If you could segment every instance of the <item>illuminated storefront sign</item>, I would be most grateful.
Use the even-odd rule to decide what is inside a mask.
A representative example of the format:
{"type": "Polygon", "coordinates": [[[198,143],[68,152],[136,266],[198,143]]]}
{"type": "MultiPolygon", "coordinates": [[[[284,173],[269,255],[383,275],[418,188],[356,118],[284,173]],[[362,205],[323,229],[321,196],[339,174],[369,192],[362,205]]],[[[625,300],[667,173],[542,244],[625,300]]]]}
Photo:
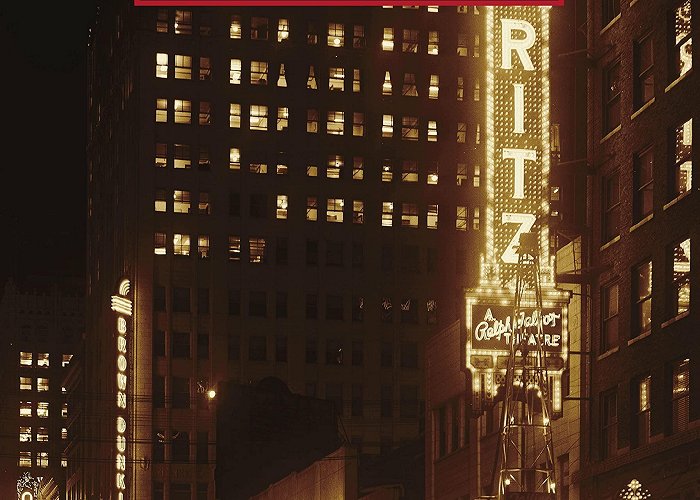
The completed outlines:
{"type": "Polygon", "coordinates": [[[111,309],[118,313],[116,325],[117,336],[116,383],[116,461],[115,484],[117,492],[117,500],[124,500],[126,496],[127,429],[128,409],[127,405],[128,367],[128,343],[127,339],[128,329],[128,323],[132,314],[132,302],[128,297],[130,293],[130,282],[127,278],[119,284],[118,294],[111,297],[111,309]]]}
{"type": "Polygon", "coordinates": [[[553,275],[553,258],[550,254],[547,220],[549,213],[548,197],[550,160],[549,129],[549,8],[509,6],[485,7],[487,72],[486,79],[486,169],[485,251],[482,256],[479,287],[466,293],[466,366],[472,373],[473,407],[479,412],[483,403],[492,403],[505,379],[505,370],[515,330],[516,343],[536,348],[539,340],[543,347],[553,390],[552,399],[554,416],[561,414],[561,376],[565,367],[568,353],[567,312],[568,294],[554,288],[553,275]],[[519,270],[518,249],[521,233],[536,232],[542,291],[542,310],[538,313],[534,307],[523,307],[518,317],[514,317],[514,283],[519,270]]]}

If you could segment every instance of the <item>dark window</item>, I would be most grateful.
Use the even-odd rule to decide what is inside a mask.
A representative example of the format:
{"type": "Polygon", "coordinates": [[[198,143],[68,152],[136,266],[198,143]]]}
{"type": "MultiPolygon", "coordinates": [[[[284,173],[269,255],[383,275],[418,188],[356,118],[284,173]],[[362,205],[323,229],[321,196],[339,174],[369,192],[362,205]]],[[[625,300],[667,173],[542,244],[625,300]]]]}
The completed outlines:
{"type": "Polygon", "coordinates": [[[362,322],[364,318],[364,298],[360,296],[352,296],[352,322],[362,322]]]}
{"type": "Polygon", "coordinates": [[[172,407],[176,409],[190,408],[190,382],[188,378],[176,377],[172,377],[171,380],[172,385],[171,390],[171,395],[172,407]]]}
{"type": "Polygon", "coordinates": [[[382,418],[391,418],[393,414],[393,386],[389,385],[381,385],[381,408],[380,410],[382,418]]]}
{"type": "Polygon", "coordinates": [[[600,413],[601,431],[600,452],[601,460],[615,455],[617,451],[617,394],[615,389],[611,390],[601,394],[600,398],[600,413]]]}
{"type": "Polygon", "coordinates": [[[318,314],[318,295],[314,293],[306,293],[305,310],[305,315],[306,319],[316,319],[318,314]]]}
{"type": "Polygon", "coordinates": [[[436,299],[426,299],[426,310],[427,324],[437,324],[437,303],[436,299]]]}
{"type": "Polygon", "coordinates": [[[669,284],[671,292],[669,296],[670,304],[670,317],[674,317],[688,311],[690,307],[691,281],[691,241],[689,238],[675,244],[669,248],[668,263],[668,267],[671,279],[669,284]]]}
{"type": "Polygon", "coordinates": [[[400,304],[401,312],[401,323],[408,324],[414,324],[418,323],[418,313],[417,300],[413,298],[402,299],[400,304]]]}
{"type": "Polygon", "coordinates": [[[341,416],[343,415],[343,388],[342,384],[327,383],[326,386],[325,395],[326,395],[325,399],[333,402],[334,403],[337,414],[341,416]]]}
{"type": "Polygon", "coordinates": [[[275,263],[280,266],[288,264],[288,242],[287,238],[277,238],[276,241],[275,263]]]}
{"type": "Polygon", "coordinates": [[[364,362],[364,346],[363,341],[360,340],[352,341],[351,362],[353,366],[362,366],[364,362]]]}
{"type": "Polygon", "coordinates": [[[442,406],[437,409],[437,450],[436,448],[437,457],[441,457],[445,455],[447,450],[447,423],[446,410],[445,406],[442,406]]]}
{"type": "Polygon", "coordinates": [[[351,391],[351,416],[358,417],[363,415],[363,386],[360,384],[352,384],[351,391]]]}
{"type": "Polygon", "coordinates": [[[632,400],[636,409],[636,413],[633,417],[633,421],[635,425],[632,433],[633,443],[634,446],[642,446],[648,444],[651,433],[651,377],[647,375],[632,381],[632,400]]]}
{"type": "Polygon", "coordinates": [[[315,337],[309,337],[306,339],[305,350],[305,362],[308,364],[313,364],[317,363],[318,359],[318,339],[315,337]]]}
{"type": "Polygon", "coordinates": [[[209,288],[198,288],[198,301],[197,305],[199,314],[209,314],[209,288]]]}
{"type": "Polygon", "coordinates": [[[381,342],[380,364],[382,368],[393,368],[393,356],[394,348],[392,342],[381,342]]]}
{"type": "Polygon", "coordinates": [[[634,219],[636,223],[653,212],[653,181],[654,151],[652,147],[647,148],[647,149],[635,156],[634,163],[634,219]]]}
{"type": "MultiPolygon", "coordinates": [[[[165,452],[165,433],[161,430],[155,429],[153,432],[153,462],[157,464],[164,462],[165,452]]],[[[154,495],[154,498],[158,498],[163,499],[162,483],[159,483],[160,489],[160,497],[154,495]]],[[[155,494],[156,485],[154,482],[154,492],[155,494]]]]}
{"type": "Polygon", "coordinates": [[[400,418],[414,418],[418,417],[419,404],[418,403],[418,390],[417,386],[411,385],[401,385],[400,390],[400,418]]]}
{"type": "Polygon", "coordinates": [[[288,312],[288,296],[287,292],[278,291],[276,294],[275,312],[276,318],[287,318],[288,312]]]}
{"type": "Polygon", "coordinates": [[[197,483],[197,500],[207,500],[208,498],[208,484],[206,483],[197,483]]]}
{"type": "Polygon", "coordinates": [[[677,433],[688,429],[690,406],[690,362],[688,358],[684,360],[674,363],[672,367],[672,406],[672,432],[677,433]]]}
{"type": "Polygon", "coordinates": [[[418,350],[417,343],[413,342],[401,342],[400,348],[401,358],[400,364],[402,368],[418,368],[418,350]]]}
{"type": "Polygon", "coordinates": [[[608,24],[620,14],[620,0],[602,0],[602,26],[604,27],[608,24]]]}
{"type": "Polygon", "coordinates": [[[240,193],[230,193],[229,198],[229,216],[240,217],[240,193]]]}
{"type": "Polygon", "coordinates": [[[173,312],[190,312],[190,289],[185,287],[173,287],[173,312]]]}
{"type": "Polygon", "coordinates": [[[266,317],[267,311],[267,296],[265,291],[249,291],[249,316],[254,317],[266,317]]]}
{"type": "Polygon", "coordinates": [[[640,107],[649,101],[654,97],[654,81],[655,83],[654,69],[653,39],[651,34],[645,37],[635,44],[635,67],[634,96],[636,107],[640,107]]]}
{"type": "Polygon", "coordinates": [[[620,63],[619,60],[604,70],[603,75],[603,98],[604,120],[604,134],[608,133],[620,125],[621,109],[620,101],[621,97],[620,72],[620,63]]]}
{"type": "MultiPolygon", "coordinates": [[[[191,496],[191,485],[189,484],[172,483],[170,489],[170,495],[169,500],[190,500],[191,496]]],[[[178,462],[186,462],[189,460],[178,460],[178,462]]]]}
{"type": "Polygon", "coordinates": [[[314,240],[306,240],[306,262],[307,266],[318,266],[318,241],[314,240]]]}
{"type": "Polygon", "coordinates": [[[382,271],[388,272],[393,270],[393,247],[390,245],[383,245],[381,249],[381,267],[382,271]]]}
{"type": "Polygon", "coordinates": [[[265,336],[251,336],[249,339],[249,361],[266,361],[267,357],[267,340],[265,336]]]}
{"type": "Polygon", "coordinates": [[[437,252],[435,248],[429,247],[427,249],[427,272],[431,273],[437,271],[437,252]]]}
{"type": "Polygon", "coordinates": [[[418,272],[419,270],[419,247],[416,245],[402,245],[401,250],[401,271],[418,272]]]}
{"type": "Polygon", "coordinates": [[[343,320],[343,299],[342,295],[335,295],[328,294],[326,297],[326,320],[343,320]]]}
{"type": "Polygon", "coordinates": [[[197,335],[197,355],[198,359],[209,359],[209,335],[205,333],[201,333],[197,335]]]}
{"type": "Polygon", "coordinates": [[[619,173],[617,172],[603,179],[604,192],[603,205],[603,241],[606,242],[619,235],[620,205],[620,196],[619,173]]]}
{"type": "Polygon", "coordinates": [[[342,267],[344,259],[343,253],[343,241],[326,241],[326,266],[342,267]]]}
{"type": "Polygon", "coordinates": [[[240,336],[236,334],[229,333],[228,338],[228,361],[238,361],[240,358],[240,336]]]}
{"type": "Polygon", "coordinates": [[[457,401],[453,401],[451,407],[451,430],[450,451],[456,451],[460,446],[459,436],[460,418],[460,408],[457,401]]]}
{"type": "Polygon", "coordinates": [[[153,406],[156,408],[165,408],[165,377],[158,375],[153,375],[153,387],[152,391],[153,395],[153,406]]]}
{"type": "Polygon", "coordinates": [[[326,346],[325,361],[327,365],[343,365],[343,352],[342,341],[337,339],[326,339],[326,346]]]}
{"type": "Polygon", "coordinates": [[[393,305],[390,298],[385,297],[381,299],[380,306],[380,318],[383,323],[393,323],[393,305]]]}
{"type": "Polygon", "coordinates": [[[632,286],[632,298],[634,302],[633,307],[634,312],[633,321],[633,329],[631,333],[631,337],[635,337],[650,330],[651,326],[652,298],[652,262],[648,261],[636,267],[633,273],[632,286]]]}
{"type": "Polygon", "coordinates": [[[165,287],[156,285],[155,284],[153,292],[153,303],[154,311],[166,311],[166,300],[165,287]]]}
{"type": "Polygon", "coordinates": [[[233,290],[229,289],[228,292],[228,315],[239,316],[241,312],[241,294],[240,290],[233,290]]]}
{"type": "Polygon", "coordinates": [[[175,358],[190,358],[190,332],[172,332],[172,356],[175,358]]]}
{"type": "Polygon", "coordinates": [[[165,332],[161,330],[155,330],[153,333],[153,356],[166,356],[165,336],[165,332]]]}
{"type": "Polygon", "coordinates": [[[196,462],[201,464],[205,464],[209,462],[208,455],[208,431],[197,431],[196,456],[196,462]]]}
{"type": "Polygon", "coordinates": [[[670,26],[668,30],[669,36],[669,47],[671,47],[672,53],[669,59],[671,62],[670,74],[673,80],[685,75],[692,67],[692,38],[691,15],[691,0],[682,0],[672,12],[670,26]]]}
{"type": "MultiPolygon", "coordinates": [[[[172,439],[172,461],[175,463],[187,463],[189,460],[189,436],[188,432],[182,431],[174,431],[172,439]]],[[[175,486],[186,486],[189,493],[189,485],[179,485],[173,484],[171,487],[172,490],[175,486]]],[[[189,495],[186,498],[190,499],[189,495]]]]}
{"type": "Polygon", "coordinates": [[[316,398],[317,390],[317,384],[312,382],[307,382],[305,385],[305,390],[304,394],[309,397],[316,398]]]}
{"type": "Polygon", "coordinates": [[[249,201],[250,202],[249,209],[250,216],[256,218],[267,218],[267,196],[264,194],[252,194],[249,201]]]}
{"type": "Polygon", "coordinates": [[[352,268],[362,268],[364,265],[364,248],[362,243],[352,242],[352,253],[351,257],[352,261],[352,268]]]}
{"type": "Polygon", "coordinates": [[[275,339],[275,362],[286,363],[287,361],[287,352],[288,354],[287,337],[285,336],[277,336],[275,339]]]}
{"type": "Polygon", "coordinates": [[[618,323],[619,301],[619,287],[618,282],[604,287],[601,289],[602,313],[602,324],[601,347],[600,351],[603,353],[618,345],[618,338],[619,334],[618,323]]]}

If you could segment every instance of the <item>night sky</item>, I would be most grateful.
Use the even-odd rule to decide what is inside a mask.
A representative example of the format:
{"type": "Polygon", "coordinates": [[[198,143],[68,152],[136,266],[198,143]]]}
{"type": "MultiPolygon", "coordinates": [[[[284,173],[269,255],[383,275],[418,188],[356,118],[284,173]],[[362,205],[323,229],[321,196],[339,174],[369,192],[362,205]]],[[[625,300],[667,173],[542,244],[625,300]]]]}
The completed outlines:
{"type": "Polygon", "coordinates": [[[62,2],[3,2],[0,6],[0,34],[4,57],[3,68],[3,183],[0,222],[3,228],[0,279],[4,282],[9,276],[19,280],[34,275],[55,277],[84,275],[86,182],[85,151],[85,109],[86,103],[85,66],[88,29],[94,18],[95,0],[82,0],[69,5],[62,2]]]}

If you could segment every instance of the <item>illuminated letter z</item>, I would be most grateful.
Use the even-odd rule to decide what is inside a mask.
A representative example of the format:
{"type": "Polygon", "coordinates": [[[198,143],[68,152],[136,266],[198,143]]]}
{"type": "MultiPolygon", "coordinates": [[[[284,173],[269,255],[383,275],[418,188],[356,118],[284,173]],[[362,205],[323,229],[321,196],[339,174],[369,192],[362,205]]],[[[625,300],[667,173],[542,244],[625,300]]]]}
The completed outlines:
{"type": "Polygon", "coordinates": [[[512,213],[502,213],[502,224],[520,224],[520,226],[512,239],[501,256],[501,260],[505,263],[510,264],[518,264],[518,256],[517,249],[519,246],[520,235],[530,231],[534,224],[536,219],[535,215],[530,214],[512,213]]]}

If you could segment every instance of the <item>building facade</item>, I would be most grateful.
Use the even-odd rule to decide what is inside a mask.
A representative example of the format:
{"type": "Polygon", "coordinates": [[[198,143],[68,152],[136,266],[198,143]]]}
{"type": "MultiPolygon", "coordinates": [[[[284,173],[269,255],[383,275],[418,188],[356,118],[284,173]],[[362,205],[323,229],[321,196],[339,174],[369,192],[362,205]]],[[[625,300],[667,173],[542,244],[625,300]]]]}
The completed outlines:
{"type": "Polygon", "coordinates": [[[102,7],[90,41],[89,69],[87,353],[84,376],[86,391],[110,396],[85,401],[84,414],[106,417],[88,425],[80,453],[86,464],[68,498],[214,498],[215,400],[205,396],[221,379],[247,384],[272,375],[284,381],[292,392],[334,401],[349,441],[363,453],[376,454],[422,435],[424,407],[423,350],[425,339],[461,315],[461,289],[475,280],[485,199],[483,188],[482,16],[476,7],[266,9],[155,9],[120,2],[102,7]]]}
{"type": "Polygon", "coordinates": [[[66,395],[63,385],[63,377],[74,353],[79,352],[83,331],[83,298],[75,292],[64,292],[42,280],[30,279],[20,287],[11,280],[5,284],[0,310],[3,327],[2,369],[0,373],[3,401],[0,413],[0,444],[3,451],[0,455],[0,497],[9,499],[17,497],[20,486],[36,491],[53,492],[48,498],[62,498],[65,493],[65,469],[67,461],[64,451],[68,436],[66,395]]]}

